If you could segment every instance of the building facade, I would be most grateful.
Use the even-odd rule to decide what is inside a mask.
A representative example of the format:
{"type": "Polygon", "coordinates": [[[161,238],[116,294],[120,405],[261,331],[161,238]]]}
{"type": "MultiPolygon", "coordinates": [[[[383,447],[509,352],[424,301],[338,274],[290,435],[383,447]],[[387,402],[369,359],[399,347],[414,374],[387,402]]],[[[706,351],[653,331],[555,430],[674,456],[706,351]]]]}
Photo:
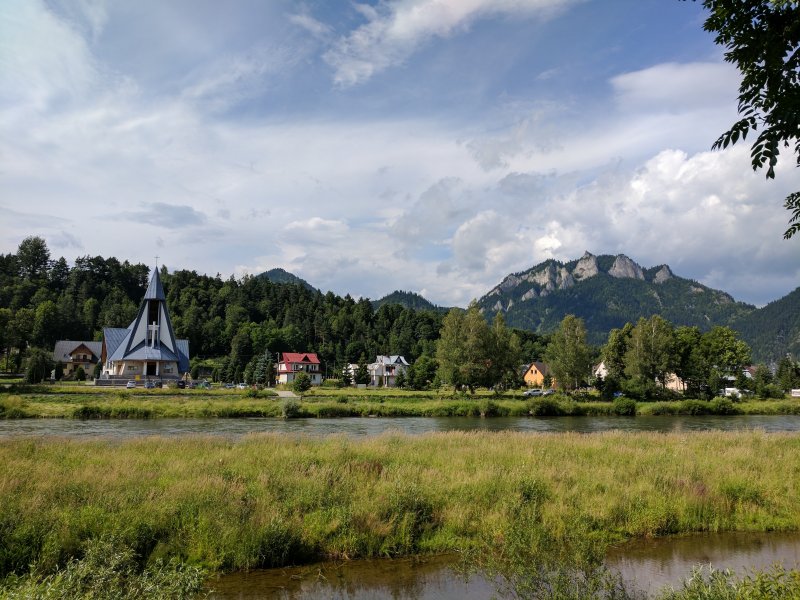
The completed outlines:
{"type": "Polygon", "coordinates": [[[320,362],[316,353],[292,353],[287,352],[279,354],[277,373],[277,379],[279,384],[289,384],[293,383],[297,375],[301,372],[305,372],[310,378],[312,385],[321,385],[322,381],[322,374],[320,368],[320,362]]]}

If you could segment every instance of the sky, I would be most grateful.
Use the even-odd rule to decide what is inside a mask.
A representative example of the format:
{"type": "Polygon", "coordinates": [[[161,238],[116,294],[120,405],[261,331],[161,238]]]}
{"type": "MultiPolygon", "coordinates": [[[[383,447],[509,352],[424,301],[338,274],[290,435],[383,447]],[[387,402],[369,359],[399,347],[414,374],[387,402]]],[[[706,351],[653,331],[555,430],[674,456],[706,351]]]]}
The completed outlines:
{"type": "Polygon", "coordinates": [[[775,181],[751,170],[748,144],[711,152],[712,143],[735,121],[739,74],[702,26],[705,16],[700,3],[675,0],[230,0],[51,0],[0,1],[0,253],[14,252],[25,236],[42,235],[55,259],[98,255],[178,269],[240,277],[280,266],[325,291],[375,299],[398,289],[418,292],[441,306],[466,306],[504,278],[547,259],[572,260],[584,254],[625,254],[646,268],[667,263],[676,274],[731,293],[735,299],[763,306],[800,286],[800,239],[782,240],[789,216],[782,198],[800,188],[800,173],[790,155],[781,156],[775,181]]]}

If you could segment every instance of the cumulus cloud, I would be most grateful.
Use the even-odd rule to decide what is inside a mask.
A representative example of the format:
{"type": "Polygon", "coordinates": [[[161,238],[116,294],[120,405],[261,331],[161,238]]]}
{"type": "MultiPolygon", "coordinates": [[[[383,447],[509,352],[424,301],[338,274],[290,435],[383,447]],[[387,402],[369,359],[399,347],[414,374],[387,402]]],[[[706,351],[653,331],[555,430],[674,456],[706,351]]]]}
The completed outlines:
{"type": "Polygon", "coordinates": [[[394,0],[376,6],[359,5],[367,22],[338,41],[323,57],[334,69],[334,80],[338,85],[347,86],[362,83],[383,70],[401,63],[429,39],[447,37],[457,32],[467,30],[475,20],[500,15],[520,15],[524,17],[548,18],[576,2],[576,0],[394,0]]]}

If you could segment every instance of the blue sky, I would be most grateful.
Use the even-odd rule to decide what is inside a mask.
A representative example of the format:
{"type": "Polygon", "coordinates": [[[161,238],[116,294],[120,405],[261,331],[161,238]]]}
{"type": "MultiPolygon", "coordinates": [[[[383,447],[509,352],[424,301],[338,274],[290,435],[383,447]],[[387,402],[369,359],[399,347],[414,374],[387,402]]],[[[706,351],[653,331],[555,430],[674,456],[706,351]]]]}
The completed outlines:
{"type": "Polygon", "coordinates": [[[571,260],[584,254],[626,254],[645,267],[666,263],[678,274],[729,292],[737,299],[762,304],[785,295],[800,283],[800,242],[781,239],[788,216],[781,199],[800,187],[800,172],[784,159],[773,182],[750,170],[748,146],[710,153],[711,143],[735,120],[738,74],[702,27],[704,15],[698,3],[667,0],[385,0],[377,2],[326,1],[69,1],[4,0],[0,12],[0,252],[13,252],[26,235],[43,235],[54,256],[102,255],[154,264],[156,254],[170,268],[238,276],[282,266],[324,290],[376,298],[397,289],[418,291],[437,304],[465,306],[509,274],[550,258],[571,260]]]}

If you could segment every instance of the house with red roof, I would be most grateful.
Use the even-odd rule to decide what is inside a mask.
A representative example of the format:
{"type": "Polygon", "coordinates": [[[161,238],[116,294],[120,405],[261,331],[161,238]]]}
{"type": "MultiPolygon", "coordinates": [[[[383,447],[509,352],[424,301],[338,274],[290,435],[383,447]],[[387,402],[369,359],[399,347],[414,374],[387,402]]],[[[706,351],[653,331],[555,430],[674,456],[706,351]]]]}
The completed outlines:
{"type": "Polygon", "coordinates": [[[303,372],[307,373],[313,386],[322,384],[322,377],[319,358],[316,353],[293,353],[287,352],[279,354],[277,373],[278,383],[287,384],[291,384],[295,379],[298,373],[303,372]]]}

